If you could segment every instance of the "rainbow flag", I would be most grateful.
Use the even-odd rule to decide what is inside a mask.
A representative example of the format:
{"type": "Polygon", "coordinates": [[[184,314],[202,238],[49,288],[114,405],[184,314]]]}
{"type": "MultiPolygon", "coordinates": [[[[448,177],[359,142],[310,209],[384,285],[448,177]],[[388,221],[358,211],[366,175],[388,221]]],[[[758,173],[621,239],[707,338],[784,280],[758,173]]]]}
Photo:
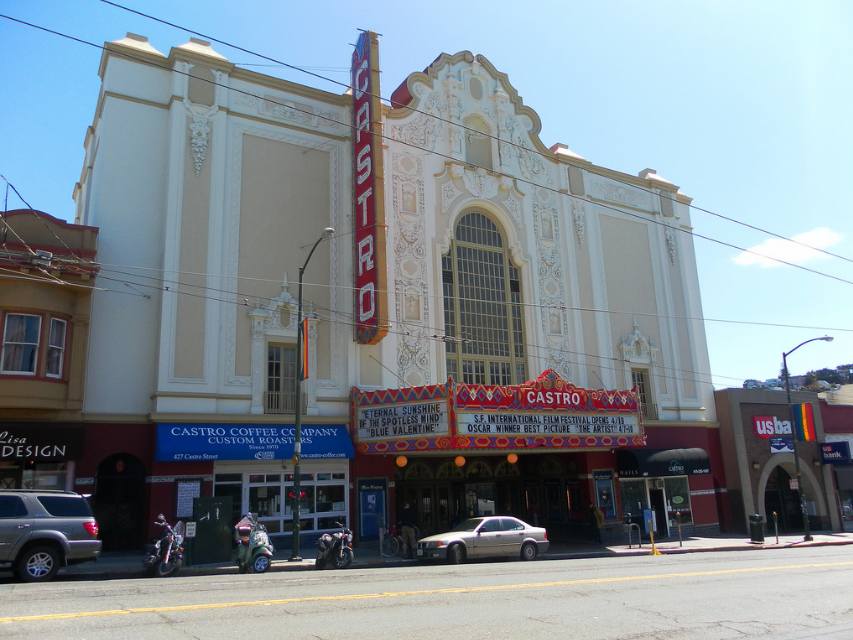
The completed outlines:
{"type": "Polygon", "coordinates": [[[794,432],[799,441],[816,441],[815,427],[811,404],[799,404],[792,406],[792,411],[794,422],[794,432]]]}
{"type": "Polygon", "coordinates": [[[299,346],[302,350],[302,369],[299,373],[299,381],[307,380],[309,377],[308,344],[308,317],[302,319],[302,344],[299,346]]]}

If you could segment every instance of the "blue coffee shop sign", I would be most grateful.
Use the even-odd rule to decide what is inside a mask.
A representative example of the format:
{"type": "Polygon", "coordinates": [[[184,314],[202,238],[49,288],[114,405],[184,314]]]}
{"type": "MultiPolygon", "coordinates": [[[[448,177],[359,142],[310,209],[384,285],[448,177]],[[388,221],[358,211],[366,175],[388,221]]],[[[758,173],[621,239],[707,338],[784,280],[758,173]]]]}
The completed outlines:
{"type": "MultiPolygon", "coordinates": [[[[210,423],[206,424],[160,423],[157,427],[156,461],[202,461],[291,459],[294,454],[295,427],[290,425],[258,424],[260,425],[210,423]]],[[[346,424],[324,425],[311,424],[301,426],[302,459],[354,458],[354,449],[346,424]]]]}

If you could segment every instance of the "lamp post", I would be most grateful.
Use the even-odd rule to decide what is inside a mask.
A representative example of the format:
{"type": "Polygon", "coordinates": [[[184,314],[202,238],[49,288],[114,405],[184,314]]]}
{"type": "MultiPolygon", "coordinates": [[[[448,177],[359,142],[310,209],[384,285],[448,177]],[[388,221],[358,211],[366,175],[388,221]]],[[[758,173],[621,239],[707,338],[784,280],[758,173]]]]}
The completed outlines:
{"type": "Polygon", "coordinates": [[[296,384],[296,395],[294,403],[295,417],[294,446],[293,501],[292,506],[293,526],[292,551],[290,561],[300,561],[300,503],[301,483],[300,466],[302,441],[301,436],[302,416],[301,407],[303,359],[303,278],[304,272],[313,254],[320,242],[334,234],[334,228],[327,227],[314,244],[303,265],[299,269],[298,288],[297,327],[296,370],[297,379],[296,384]]]}
{"type": "Polygon", "coordinates": [[[808,343],[815,341],[825,341],[830,342],[834,338],[830,336],[824,336],[822,337],[806,340],[787,352],[783,352],[783,368],[789,413],[789,418],[792,429],[793,450],[795,458],[795,465],[798,495],[801,509],[804,528],[804,541],[809,541],[813,540],[810,531],[805,495],[801,478],[800,463],[798,452],[798,440],[796,432],[794,428],[795,422],[791,394],[788,368],[787,365],[787,357],[799,348],[808,343]]]}

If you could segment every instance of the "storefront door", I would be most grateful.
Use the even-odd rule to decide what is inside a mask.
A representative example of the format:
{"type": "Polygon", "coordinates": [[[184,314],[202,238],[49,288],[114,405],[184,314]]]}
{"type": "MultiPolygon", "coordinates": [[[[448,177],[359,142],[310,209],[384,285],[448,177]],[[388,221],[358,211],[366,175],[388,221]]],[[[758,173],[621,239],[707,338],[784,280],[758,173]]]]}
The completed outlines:
{"type": "Polygon", "coordinates": [[[655,513],[656,523],[656,527],[655,536],[664,537],[668,535],[666,503],[664,497],[664,491],[661,489],[649,489],[649,497],[651,506],[655,513]]]}

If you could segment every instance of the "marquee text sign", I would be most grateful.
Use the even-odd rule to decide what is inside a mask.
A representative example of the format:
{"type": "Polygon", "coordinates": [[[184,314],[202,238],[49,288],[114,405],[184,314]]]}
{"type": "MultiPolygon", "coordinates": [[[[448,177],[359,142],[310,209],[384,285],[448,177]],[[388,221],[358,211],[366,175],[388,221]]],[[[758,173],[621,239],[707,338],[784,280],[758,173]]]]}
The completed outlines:
{"type": "Polygon", "coordinates": [[[576,387],[549,370],[543,373],[537,380],[520,385],[496,386],[452,383],[416,388],[366,392],[353,388],[353,431],[357,437],[356,450],[362,453],[539,447],[565,448],[570,447],[643,446],[645,442],[635,391],[588,390],[576,387]]]}
{"type": "Polygon", "coordinates": [[[359,409],[357,418],[358,440],[390,440],[415,436],[449,435],[448,411],[447,402],[439,400],[434,402],[397,404],[386,406],[359,409]]]}
{"type": "Polygon", "coordinates": [[[637,436],[642,434],[636,397],[629,391],[592,391],[576,387],[560,378],[554,372],[546,372],[535,381],[514,387],[487,387],[480,385],[458,385],[456,403],[459,435],[521,435],[525,436],[604,435],[637,436]]]}
{"type": "Polygon", "coordinates": [[[361,344],[376,344],[387,334],[386,301],[386,273],[384,195],[384,182],[378,54],[378,36],[372,32],[366,31],[361,33],[353,53],[352,66],[354,181],[354,208],[356,341],[361,344]]]}

